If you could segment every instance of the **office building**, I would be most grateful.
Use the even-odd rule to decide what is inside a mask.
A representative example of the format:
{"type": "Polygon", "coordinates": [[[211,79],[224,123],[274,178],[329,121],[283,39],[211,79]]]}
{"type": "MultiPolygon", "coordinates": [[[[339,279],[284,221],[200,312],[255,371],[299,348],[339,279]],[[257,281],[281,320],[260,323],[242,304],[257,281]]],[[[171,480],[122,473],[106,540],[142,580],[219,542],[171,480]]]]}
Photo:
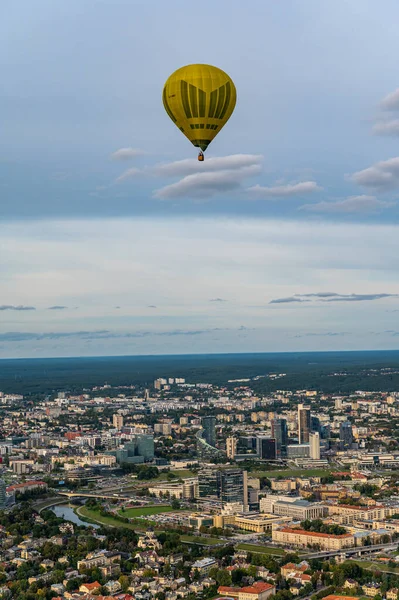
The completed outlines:
{"type": "Polygon", "coordinates": [[[257,438],[257,453],[260,459],[267,460],[276,460],[276,442],[275,438],[269,438],[261,436],[257,438]]]}
{"type": "Polygon", "coordinates": [[[339,439],[340,437],[340,450],[346,450],[351,448],[353,441],[353,437],[352,426],[349,421],[346,421],[340,424],[339,439]]]}
{"type": "Polygon", "coordinates": [[[315,416],[311,415],[311,432],[315,433],[316,432],[320,434],[321,430],[321,423],[319,418],[315,416]]]}
{"type": "Polygon", "coordinates": [[[247,504],[244,501],[244,472],[239,469],[214,469],[208,468],[200,471],[198,476],[199,486],[199,497],[202,498],[208,497],[220,500],[224,503],[238,502],[242,504],[247,504]]]}
{"type": "Polygon", "coordinates": [[[216,420],[214,416],[207,416],[201,418],[201,424],[203,429],[203,433],[202,437],[209,445],[215,447],[216,443],[216,420]]]}
{"type": "Polygon", "coordinates": [[[0,479],[0,509],[4,509],[6,505],[6,484],[4,480],[2,479],[0,479]]]}
{"type": "Polygon", "coordinates": [[[116,429],[120,430],[123,426],[123,421],[124,423],[123,416],[119,414],[114,414],[113,417],[113,425],[116,429]]]}
{"type": "Polygon", "coordinates": [[[276,451],[277,457],[282,457],[286,456],[288,441],[288,432],[287,423],[286,419],[282,418],[272,420],[272,436],[276,441],[276,451]]]}
{"type": "Polygon", "coordinates": [[[299,444],[304,444],[309,443],[309,437],[311,429],[311,418],[310,407],[299,404],[298,407],[298,440],[299,444]]]}
{"type": "Polygon", "coordinates": [[[296,444],[288,445],[287,448],[287,457],[292,459],[299,458],[309,458],[310,452],[310,448],[308,443],[306,444],[296,444]]]}
{"type": "Polygon", "coordinates": [[[314,432],[316,433],[310,433],[309,440],[309,455],[312,460],[320,460],[320,436],[318,432],[314,432]]]}
{"type": "Polygon", "coordinates": [[[210,468],[200,470],[198,479],[199,485],[198,489],[200,498],[218,498],[220,494],[219,473],[218,469],[210,468]]]}
{"type": "Polygon", "coordinates": [[[248,473],[247,471],[243,471],[243,508],[244,512],[248,511],[249,502],[250,498],[249,494],[248,477],[248,473]]]}
{"type": "Polygon", "coordinates": [[[293,501],[294,502],[283,500],[275,502],[273,506],[273,514],[290,517],[292,519],[302,521],[307,519],[312,520],[326,517],[328,513],[328,508],[324,505],[301,499],[297,499],[293,501]]]}
{"type": "Polygon", "coordinates": [[[228,437],[226,440],[226,453],[228,458],[233,459],[234,459],[234,457],[237,453],[238,440],[234,437],[228,437]]]}
{"type": "Polygon", "coordinates": [[[238,502],[244,503],[244,472],[240,469],[226,469],[220,471],[220,498],[223,503],[238,502]]]}
{"type": "Polygon", "coordinates": [[[118,464],[122,464],[126,463],[131,464],[137,464],[146,462],[154,459],[154,439],[152,435],[144,434],[138,434],[133,436],[131,440],[119,448],[106,453],[115,456],[118,464]]]}

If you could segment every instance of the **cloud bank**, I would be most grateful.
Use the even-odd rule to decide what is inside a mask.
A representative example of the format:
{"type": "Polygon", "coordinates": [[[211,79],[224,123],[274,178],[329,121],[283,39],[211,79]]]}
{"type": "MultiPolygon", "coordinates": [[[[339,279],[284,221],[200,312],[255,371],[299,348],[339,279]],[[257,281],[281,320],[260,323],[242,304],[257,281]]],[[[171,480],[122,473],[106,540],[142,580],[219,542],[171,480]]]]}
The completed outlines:
{"type": "Polygon", "coordinates": [[[0,311],[32,311],[37,309],[33,306],[15,305],[0,305],[0,311]]]}
{"type": "Polygon", "coordinates": [[[330,292],[322,292],[318,293],[296,294],[290,297],[280,298],[274,299],[269,302],[269,304],[280,304],[300,302],[310,302],[310,298],[315,301],[328,302],[355,302],[379,300],[378,299],[399,297],[399,294],[382,293],[370,294],[342,294],[330,292]]]}
{"type": "Polygon", "coordinates": [[[268,187],[260,186],[259,184],[252,187],[248,188],[248,192],[259,198],[281,198],[299,196],[320,191],[324,188],[318,186],[316,182],[312,181],[306,181],[304,182],[268,187]]]}

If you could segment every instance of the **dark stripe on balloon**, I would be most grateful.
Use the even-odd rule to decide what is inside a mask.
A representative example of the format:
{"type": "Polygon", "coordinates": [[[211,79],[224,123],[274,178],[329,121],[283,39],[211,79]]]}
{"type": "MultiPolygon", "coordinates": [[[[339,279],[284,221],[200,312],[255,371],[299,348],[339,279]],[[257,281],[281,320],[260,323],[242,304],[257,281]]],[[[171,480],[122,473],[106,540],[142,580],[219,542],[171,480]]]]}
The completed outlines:
{"type": "Polygon", "coordinates": [[[187,118],[191,118],[192,116],[190,108],[188,93],[188,83],[183,80],[181,80],[181,92],[183,108],[185,112],[187,118]]]}
{"type": "Polygon", "coordinates": [[[218,90],[215,90],[211,92],[210,97],[210,104],[208,116],[211,118],[213,118],[214,117],[217,100],[218,90]]]}
{"type": "Polygon", "coordinates": [[[225,102],[222,110],[220,115],[219,116],[220,119],[223,119],[229,106],[231,97],[231,89],[230,82],[227,82],[225,86],[226,94],[225,102]]]}
{"type": "Polygon", "coordinates": [[[221,86],[218,91],[219,91],[218,102],[216,110],[215,117],[216,118],[220,119],[224,104],[225,96],[225,86],[221,86]]]}
{"type": "Polygon", "coordinates": [[[176,119],[173,114],[170,108],[167,100],[166,87],[165,87],[163,91],[163,103],[166,111],[169,117],[175,122],[176,122],[176,119]]]}

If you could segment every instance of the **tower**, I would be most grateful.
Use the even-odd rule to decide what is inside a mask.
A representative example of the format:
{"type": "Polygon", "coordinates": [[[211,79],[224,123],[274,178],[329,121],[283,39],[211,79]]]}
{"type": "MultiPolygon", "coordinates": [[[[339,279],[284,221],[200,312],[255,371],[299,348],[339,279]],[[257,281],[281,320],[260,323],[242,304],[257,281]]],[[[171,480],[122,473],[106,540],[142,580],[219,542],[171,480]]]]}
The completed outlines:
{"type": "Polygon", "coordinates": [[[309,443],[309,438],[311,427],[311,418],[310,407],[299,404],[298,407],[298,438],[299,444],[304,444],[309,443]]]}
{"type": "Polygon", "coordinates": [[[286,419],[282,418],[272,420],[272,438],[275,438],[276,442],[276,448],[277,456],[286,456],[286,453],[288,441],[288,432],[287,423],[286,419]]]}
{"type": "Polygon", "coordinates": [[[123,416],[117,413],[113,415],[113,425],[116,429],[120,430],[123,426],[123,416]]]}
{"type": "Polygon", "coordinates": [[[257,439],[257,452],[260,458],[261,459],[272,460],[276,460],[276,442],[275,438],[268,438],[260,435],[257,439]]]}
{"type": "Polygon", "coordinates": [[[234,457],[237,453],[237,448],[238,442],[237,438],[233,437],[228,437],[226,440],[226,453],[228,458],[233,459],[234,459],[234,457]]]}
{"type": "Polygon", "coordinates": [[[340,446],[341,450],[350,449],[352,445],[353,441],[353,437],[352,426],[348,420],[340,424],[340,434],[339,432],[340,440],[340,446]]]}
{"type": "Polygon", "coordinates": [[[309,437],[310,453],[310,458],[313,460],[320,460],[320,436],[318,432],[313,432],[315,433],[310,433],[309,437]]]}
{"type": "Polygon", "coordinates": [[[0,509],[4,509],[6,505],[6,484],[4,480],[2,479],[0,479],[0,509]]]}
{"type": "Polygon", "coordinates": [[[216,431],[215,427],[216,425],[216,421],[215,416],[206,416],[201,418],[201,423],[204,431],[203,433],[203,437],[208,444],[215,447],[216,443],[216,431]]]}

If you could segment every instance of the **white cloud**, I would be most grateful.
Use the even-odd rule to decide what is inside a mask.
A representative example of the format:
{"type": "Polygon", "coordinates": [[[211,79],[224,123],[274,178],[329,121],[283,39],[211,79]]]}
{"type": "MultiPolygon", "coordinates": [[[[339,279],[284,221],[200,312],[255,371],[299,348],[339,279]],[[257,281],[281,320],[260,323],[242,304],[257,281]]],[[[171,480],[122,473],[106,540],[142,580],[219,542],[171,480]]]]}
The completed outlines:
{"type": "Polygon", "coordinates": [[[395,157],[388,160],[379,162],[363,170],[354,173],[350,179],[356,184],[373,189],[383,191],[387,191],[399,187],[399,157],[395,157]]]}
{"type": "Polygon", "coordinates": [[[215,171],[210,171],[188,175],[179,181],[159,189],[154,192],[154,197],[163,200],[179,198],[209,198],[215,195],[233,191],[241,189],[241,185],[244,180],[260,173],[261,169],[260,165],[253,164],[248,166],[238,167],[236,169],[215,171]]]}
{"type": "Polygon", "coordinates": [[[206,158],[202,163],[195,159],[187,159],[164,164],[156,165],[151,171],[156,175],[162,177],[185,176],[193,174],[198,174],[206,172],[210,172],[234,170],[255,165],[260,165],[263,159],[263,155],[237,154],[221,157],[216,157],[206,158]]]}
{"type": "Polygon", "coordinates": [[[270,187],[266,187],[258,185],[248,188],[248,191],[260,198],[277,198],[298,196],[323,190],[315,181],[306,181],[293,184],[279,185],[270,187]]]}
{"type": "Polygon", "coordinates": [[[392,119],[394,120],[383,121],[379,121],[373,126],[372,130],[373,134],[377,135],[388,136],[399,136],[399,119],[392,119]]]}
{"type": "Polygon", "coordinates": [[[233,171],[257,165],[259,169],[263,159],[262,155],[237,154],[221,157],[211,157],[200,163],[197,159],[185,159],[183,160],[143,167],[142,169],[134,168],[126,169],[115,181],[120,182],[141,175],[149,177],[165,178],[174,177],[185,177],[191,175],[201,175],[205,173],[227,171],[233,171]]]}
{"type": "Polygon", "coordinates": [[[111,154],[111,160],[124,161],[130,160],[143,155],[148,154],[143,150],[130,147],[121,148],[111,154]]]}
{"type": "Polygon", "coordinates": [[[392,111],[394,111],[399,110],[399,88],[396,89],[396,90],[388,94],[381,102],[381,108],[385,110],[392,111]]]}
{"type": "Polygon", "coordinates": [[[379,200],[374,196],[360,195],[358,196],[352,196],[345,199],[331,202],[324,201],[314,204],[307,204],[300,207],[300,209],[312,212],[327,213],[359,213],[376,212],[393,206],[397,203],[379,200]]]}
{"type": "Polygon", "coordinates": [[[133,167],[129,169],[128,169],[121,174],[116,180],[117,183],[121,182],[134,177],[137,175],[140,175],[143,171],[137,168],[133,167]]]}

